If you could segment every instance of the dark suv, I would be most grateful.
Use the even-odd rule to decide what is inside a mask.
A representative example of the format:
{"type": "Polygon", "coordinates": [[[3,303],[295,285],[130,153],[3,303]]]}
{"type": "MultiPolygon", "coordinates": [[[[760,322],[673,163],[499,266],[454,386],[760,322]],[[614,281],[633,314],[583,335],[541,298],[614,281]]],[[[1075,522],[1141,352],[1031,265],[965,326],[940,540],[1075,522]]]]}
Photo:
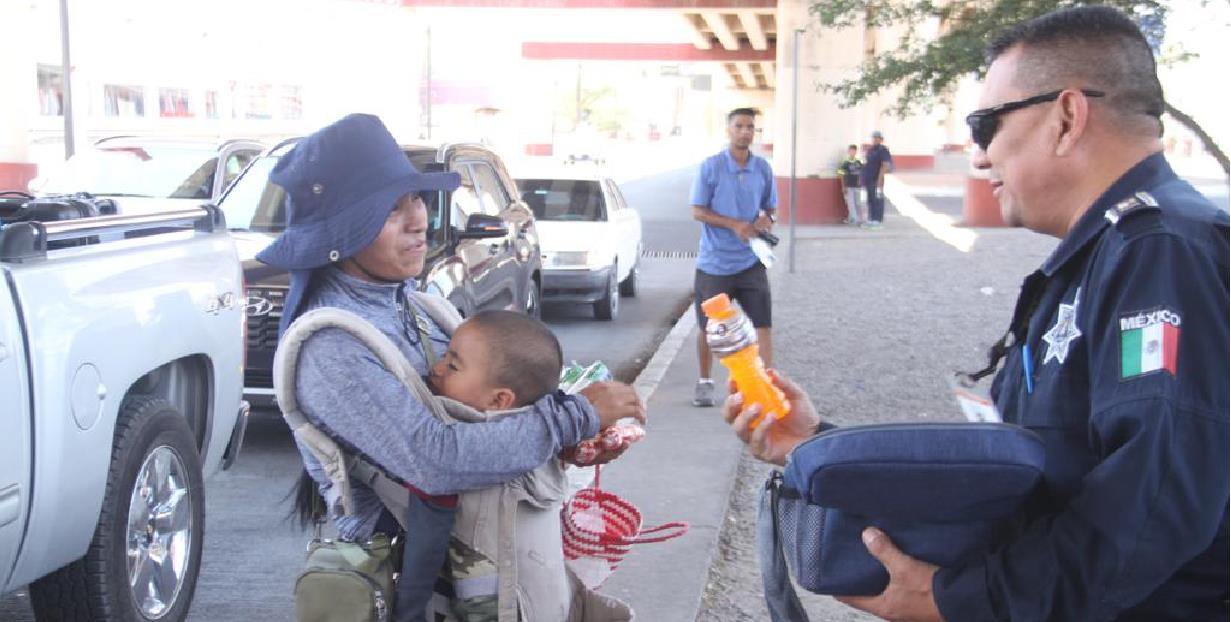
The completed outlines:
{"type": "MultiPolygon", "coordinates": [[[[419,279],[422,291],[434,292],[451,301],[464,317],[485,309],[521,310],[538,318],[540,311],[541,280],[540,251],[533,213],[525,204],[499,156],[485,146],[472,144],[450,144],[439,147],[404,145],[403,150],[417,169],[424,172],[454,171],[462,177],[458,191],[435,193],[424,197],[428,210],[428,249],[424,270],[419,279]]],[[[244,266],[247,294],[248,346],[245,370],[245,395],[255,403],[272,403],[272,360],[277,342],[277,329],[288,284],[287,272],[255,261],[254,257],[282,230],[285,220],[285,195],[280,188],[268,182],[268,176],[278,159],[293,147],[295,139],[282,142],[253,162],[218,203],[235,238],[244,266]]]]}

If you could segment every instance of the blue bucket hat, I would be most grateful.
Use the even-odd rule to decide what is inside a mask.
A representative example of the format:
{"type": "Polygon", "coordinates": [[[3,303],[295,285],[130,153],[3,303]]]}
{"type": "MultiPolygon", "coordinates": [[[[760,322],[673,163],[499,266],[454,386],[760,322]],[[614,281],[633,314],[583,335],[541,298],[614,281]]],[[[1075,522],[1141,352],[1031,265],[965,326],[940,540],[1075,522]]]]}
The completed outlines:
{"type": "Polygon", "coordinates": [[[283,312],[280,330],[284,330],[297,315],[304,299],[312,270],[353,256],[375,240],[397,201],[408,193],[424,191],[452,191],[460,185],[460,179],[457,173],[419,173],[377,116],[365,114],[351,114],[299,141],[290,152],[280,158],[269,176],[270,182],[281,187],[287,195],[287,224],[281,235],[256,256],[260,262],[290,270],[290,286],[283,312]]]}

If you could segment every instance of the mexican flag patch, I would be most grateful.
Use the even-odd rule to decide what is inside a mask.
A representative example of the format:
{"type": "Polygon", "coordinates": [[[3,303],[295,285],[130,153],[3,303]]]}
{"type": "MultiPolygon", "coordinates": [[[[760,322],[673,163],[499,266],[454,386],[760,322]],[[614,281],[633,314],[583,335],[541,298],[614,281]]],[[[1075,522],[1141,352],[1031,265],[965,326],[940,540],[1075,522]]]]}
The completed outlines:
{"type": "Polygon", "coordinates": [[[1165,309],[1131,315],[1120,319],[1121,337],[1121,380],[1161,370],[1167,370],[1171,375],[1176,376],[1176,369],[1181,320],[1179,315],[1165,309]]]}

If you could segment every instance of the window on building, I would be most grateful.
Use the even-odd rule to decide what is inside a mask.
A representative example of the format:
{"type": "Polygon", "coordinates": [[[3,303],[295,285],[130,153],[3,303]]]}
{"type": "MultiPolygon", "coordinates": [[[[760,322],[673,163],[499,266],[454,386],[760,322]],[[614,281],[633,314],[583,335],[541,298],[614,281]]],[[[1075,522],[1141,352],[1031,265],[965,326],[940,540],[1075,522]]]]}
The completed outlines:
{"type": "Polygon", "coordinates": [[[215,91],[206,91],[204,94],[204,105],[205,117],[211,119],[220,119],[218,107],[218,93],[215,91]]]}
{"type": "Polygon", "coordinates": [[[159,88],[159,109],[161,117],[191,117],[195,116],[190,101],[190,95],[188,90],[172,88],[159,88]]]}
{"type": "Polygon", "coordinates": [[[119,85],[104,85],[104,112],[106,116],[117,117],[145,117],[143,88],[137,86],[119,85]]]}
{"type": "Polygon", "coordinates": [[[281,118],[288,120],[298,120],[302,119],[302,87],[298,86],[282,86],[282,113],[281,118]]]}
{"type": "Polygon", "coordinates": [[[48,65],[37,65],[37,80],[40,114],[52,116],[62,116],[64,112],[64,85],[62,68],[48,65]]]}
{"type": "Polygon", "coordinates": [[[273,87],[268,84],[247,84],[240,88],[240,94],[236,106],[235,117],[249,119],[274,119],[273,87]]]}

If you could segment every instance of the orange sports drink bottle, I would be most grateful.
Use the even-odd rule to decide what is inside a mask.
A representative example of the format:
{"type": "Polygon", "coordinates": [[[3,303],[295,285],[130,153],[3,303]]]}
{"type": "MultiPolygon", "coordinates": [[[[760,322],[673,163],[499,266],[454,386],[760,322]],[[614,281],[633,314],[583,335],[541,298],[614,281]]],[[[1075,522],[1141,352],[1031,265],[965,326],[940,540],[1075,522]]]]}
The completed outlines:
{"type": "Polygon", "coordinates": [[[744,397],[745,408],[755,403],[761,406],[761,414],[750,425],[755,428],[766,414],[781,420],[789,411],[790,406],[781,390],[773,385],[759,353],[755,328],[739,306],[724,293],[708,299],[702,303],[701,308],[707,318],[706,339],[711,350],[728,370],[739,391],[744,397]]]}

